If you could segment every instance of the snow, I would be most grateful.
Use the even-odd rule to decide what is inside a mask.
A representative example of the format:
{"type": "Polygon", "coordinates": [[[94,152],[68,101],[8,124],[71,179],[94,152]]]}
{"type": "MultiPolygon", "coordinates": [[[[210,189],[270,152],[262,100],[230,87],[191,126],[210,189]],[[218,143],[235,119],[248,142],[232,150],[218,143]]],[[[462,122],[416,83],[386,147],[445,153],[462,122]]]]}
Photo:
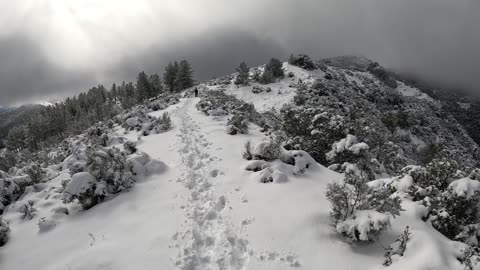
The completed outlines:
{"type": "Polygon", "coordinates": [[[449,184],[449,188],[458,196],[460,196],[468,198],[472,197],[475,193],[480,192],[480,181],[476,180],[473,180],[469,178],[461,178],[463,179],[454,180],[453,182],[449,184]]]}
{"type": "Polygon", "coordinates": [[[278,111],[284,105],[292,102],[296,92],[296,87],[300,79],[304,83],[313,83],[314,79],[318,77],[322,77],[324,73],[322,71],[318,70],[309,71],[289,64],[285,62],[283,65],[286,77],[275,83],[269,84],[266,86],[252,82],[247,86],[238,86],[233,83],[233,79],[229,85],[216,86],[211,86],[204,84],[200,85],[199,89],[217,90],[222,89],[227,94],[236,96],[237,98],[246,102],[254,104],[256,110],[260,112],[267,111],[273,108],[278,111]],[[273,90],[269,92],[264,91],[257,94],[251,92],[254,87],[259,87],[264,88],[269,87],[273,90]],[[293,78],[286,76],[290,71],[294,74],[293,78]]]}
{"type": "MultiPolygon", "coordinates": [[[[327,184],[340,181],[343,176],[316,163],[303,151],[282,152],[295,160],[295,166],[279,161],[248,161],[243,159],[241,152],[246,141],[261,142],[266,139],[259,127],[251,124],[249,134],[225,135],[226,117],[208,117],[194,108],[199,99],[187,98],[163,111],[154,112],[149,115],[157,117],[167,110],[172,116],[172,130],[137,139],[137,131],[125,132],[121,127],[114,130],[129,140],[136,140],[139,152],[129,157],[138,173],[145,176],[130,191],[121,193],[86,211],[81,211],[79,205],[63,203],[63,183],[71,178],[68,170],[62,171],[40,190],[32,190],[13,205],[8,206],[3,216],[11,228],[9,242],[0,249],[0,269],[30,270],[83,269],[206,269],[260,269],[264,270],[307,269],[386,269],[382,264],[384,249],[377,243],[356,245],[347,243],[336,231],[348,231],[357,228],[362,239],[369,228],[379,228],[389,223],[390,227],[377,240],[388,247],[408,224],[413,234],[403,257],[396,257],[390,269],[404,269],[421,270],[427,269],[454,270],[464,269],[457,259],[463,246],[447,239],[422,220],[426,210],[424,206],[405,200],[402,204],[403,212],[395,219],[373,211],[362,210],[355,213],[357,218],[337,228],[331,226],[329,217],[330,205],[325,196],[327,184]],[[17,208],[30,201],[34,202],[35,214],[31,220],[25,220],[17,208]],[[257,178],[263,174],[271,176],[274,183],[260,183],[257,178]],[[259,168],[264,170],[254,172],[245,168],[259,168]]],[[[286,79],[264,97],[241,88],[237,94],[258,103],[269,100],[263,108],[280,106],[291,93],[276,99],[278,87],[287,83],[286,79]]],[[[74,174],[65,191],[76,192],[87,187],[94,179],[84,173],[74,174]]],[[[451,184],[456,191],[468,192],[479,187],[465,179],[451,184]]],[[[410,177],[374,182],[379,185],[392,181],[403,190],[412,182],[410,177]]],[[[82,153],[74,153],[64,163],[62,169],[68,168],[65,163],[83,162],[82,153]]],[[[307,72],[288,66],[298,76],[308,80],[307,72]]],[[[351,137],[341,144],[350,148],[358,143],[351,137]]],[[[86,147],[79,142],[75,146],[80,150],[86,147]]],[[[360,145],[352,150],[362,149],[366,145],[360,145]]],[[[343,164],[353,170],[354,164],[343,164]]]]}
{"type": "Polygon", "coordinates": [[[433,100],[428,94],[424,93],[418,89],[405,84],[403,82],[397,81],[397,85],[398,85],[396,89],[398,92],[404,96],[410,97],[414,97],[419,99],[423,99],[429,101],[434,102],[434,98],[433,100]]]}
{"type": "Polygon", "coordinates": [[[364,241],[373,240],[368,235],[373,231],[380,231],[390,226],[390,216],[386,214],[380,213],[374,210],[359,210],[354,213],[353,217],[339,223],[336,227],[337,232],[341,234],[345,234],[352,238],[356,240],[360,240],[364,241]]]}
{"type": "Polygon", "coordinates": [[[97,181],[94,176],[87,172],[81,172],[73,175],[65,190],[66,193],[73,195],[78,195],[83,193],[91,188],[97,181]]]}

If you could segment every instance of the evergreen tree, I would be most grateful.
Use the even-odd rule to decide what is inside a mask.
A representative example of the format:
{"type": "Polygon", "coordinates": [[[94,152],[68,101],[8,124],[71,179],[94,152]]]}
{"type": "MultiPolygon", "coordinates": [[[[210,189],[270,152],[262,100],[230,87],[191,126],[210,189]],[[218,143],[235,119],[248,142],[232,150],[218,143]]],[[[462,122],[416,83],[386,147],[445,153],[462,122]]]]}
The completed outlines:
{"type": "Polygon", "coordinates": [[[245,62],[242,62],[238,68],[236,70],[238,73],[238,75],[236,79],[235,84],[240,85],[247,85],[249,80],[249,69],[246,64],[245,62]]]}
{"type": "Polygon", "coordinates": [[[176,81],[178,69],[178,64],[176,61],[173,65],[171,61],[166,67],[165,70],[163,77],[164,83],[170,92],[174,92],[176,87],[176,81]]]}
{"type": "Polygon", "coordinates": [[[22,150],[27,147],[26,132],[25,127],[26,126],[22,125],[21,126],[17,126],[10,129],[4,143],[6,145],[7,149],[12,151],[13,152],[18,152],[22,150]]]}
{"type": "Polygon", "coordinates": [[[149,82],[151,86],[152,90],[153,96],[156,96],[160,94],[163,90],[163,86],[159,75],[157,74],[152,74],[149,78],[149,82]]]}
{"type": "Polygon", "coordinates": [[[193,86],[194,85],[193,76],[193,71],[190,64],[187,60],[183,60],[179,63],[178,67],[178,70],[176,78],[176,89],[179,91],[193,86]]]}
{"type": "Polygon", "coordinates": [[[284,71],[282,62],[278,59],[276,58],[271,58],[269,62],[265,68],[271,70],[272,73],[275,78],[283,78],[284,76],[284,71]]]}
{"type": "Polygon", "coordinates": [[[144,71],[143,71],[138,74],[137,79],[137,83],[136,87],[137,91],[136,93],[137,101],[139,102],[143,102],[144,100],[153,96],[153,90],[151,86],[148,78],[144,71]]]}

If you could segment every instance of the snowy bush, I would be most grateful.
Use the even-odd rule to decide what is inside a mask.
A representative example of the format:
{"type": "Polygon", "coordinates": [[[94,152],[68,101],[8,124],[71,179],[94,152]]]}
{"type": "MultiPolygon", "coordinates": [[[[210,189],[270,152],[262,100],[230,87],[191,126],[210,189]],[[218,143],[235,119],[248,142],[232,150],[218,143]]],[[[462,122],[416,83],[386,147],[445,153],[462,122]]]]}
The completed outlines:
{"type": "Polygon", "coordinates": [[[0,217],[0,247],[6,244],[8,240],[8,235],[10,231],[9,224],[0,217]]]}
{"type": "Polygon", "coordinates": [[[161,133],[161,132],[169,130],[171,128],[172,124],[171,118],[168,112],[164,112],[159,118],[158,117],[154,123],[155,127],[154,128],[156,132],[157,133],[161,133]]]}
{"type": "Polygon", "coordinates": [[[449,184],[453,179],[459,168],[458,164],[456,161],[445,159],[439,159],[431,161],[426,167],[420,167],[410,172],[415,184],[423,188],[426,188],[430,186],[434,186],[440,190],[445,190],[449,184]]]}
{"type": "Polygon", "coordinates": [[[129,155],[135,153],[137,151],[136,144],[135,142],[130,141],[126,141],[123,145],[125,152],[129,155]]]}
{"type": "Polygon", "coordinates": [[[31,220],[35,215],[36,209],[37,208],[33,207],[34,202],[32,201],[28,201],[28,202],[21,204],[19,208],[18,209],[19,212],[23,214],[23,217],[21,218],[31,220]]]}
{"type": "Polygon", "coordinates": [[[339,115],[335,115],[323,108],[300,108],[286,107],[281,110],[282,116],[282,129],[290,139],[284,147],[288,150],[303,150],[307,152],[318,162],[322,164],[327,164],[325,153],[331,150],[333,142],[337,141],[345,137],[345,130],[347,130],[347,126],[343,117],[339,115]]]}
{"type": "Polygon", "coordinates": [[[87,161],[86,166],[88,171],[99,181],[105,181],[107,185],[107,192],[113,194],[123,190],[128,189],[133,186],[134,182],[131,173],[131,166],[127,163],[125,155],[117,148],[112,148],[108,149],[102,150],[87,149],[87,161]]]}
{"type": "Polygon", "coordinates": [[[102,201],[110,195],[129,189],[135,184],[131,173],[132,169],[131,164],[126,161],[125,155],[116,148],[101,150],[96,150],[88,147],[87,152],[86,172],[80,172],[73,175],[71,180],[67,185],[64,192],[67,194],[64,201],[69,202],[77,199],[84,209],[88,209],[102,201]]]}
{"type": "Polygon", "coordinates": [[[249,139],[244,145],[242,151],[242,157],[247,160],[251,160],[253,157],[251,151],[251,142],[249,139]]]}
{"type": "Polygon", "coordinates": [[[348,134],[346,138],[340,140],[332,144],[332,150],[326,154],[327,159],[333,162],[342,164],[346,162],[353,163],[357,162],[360,156],[369,150],[369,145],[363,142],[359,142],[356,136],[348,134]]]}
{"type": "Polygon", "coordinates": [[[227,122],[227,133],[231,135],[234,135],[238,133],[243,134],[247,134],[248,132],[248,122],[243,115],[239,114],[236,114],[231,117],[227,122]]]}
{"type": "Polygon", "coordinates": [[[316,65],[315,64],[308,55],[302,54],[295,56],[292,54],[288,60],[289,64],[300,67],[307,70],[312,70],[316,69],[316,65]]]}
{"type": "Polygon", "coordinates": [[[108,146],[109,137],[108,134],[110,133],[110,129],[102,122],[100,122],[91,127],[86,131],[86,135],[88,139],[91,143],[105,147],[108,146]]]}
{"type": "MultiPolygon", "coordinates": [[[[434,193],[430,196],[425,197],[423,201],[428,208],[429,209],[428,218],[434,228],[450,239],[453,239],[458,236],[460,238],[467,239],[466,235],[460,235],[464,230],[466,226],[480,222],[479,215],[480,191],[474,191],[471,195],[463,194],[458,194],[454,189],[450,188],[445,191],[435,196],[434,193]]],[[[469,242],[473,239],[469,238],[469,242]]]]}
{"type": "Polygon", "coordinates": [[[271,161],[279,158],[281,151],[281,146],[279,142],[276,140],[271,138],[258,143],[257,143],[251,152],[253,159],[258,160],[262,160],[271,161]]]}
{"type": "Polygon", "coordinates": [[[87,172],[81,172],[73,175],[71,180],[67,185],[64,191],[67,195],[65,198],[66,203],[70,202],[76,199],[81,204],[83,209],[85,210],[89,209],[102,201],[106,198],[107,194],[105,191],[106,185],[106,181],[99,182],[94,176],[87,172]]]}
{"type": "Polygon", "coordinates": [[[137,179],[140,177],[146,177],[155,174],[161,173],[167,169],[166,164],[161,161],[152,158],[146,153],[137,151],[137,153],[129,156],[127,160],[128,165],[130,166],[135,179],[137,179]]]}
{"type": "Polygon", "coordinates": [[[407,247],[407,243],[410,239],[411,238],[411,234],[409,230],[409,227],[407,226],[402,234],[398,236],[398,237],[386,250],[385,256],[385,260],[383,264],[385,266],[390,266],[397,257],[402,256],[403,256],[405,252],[407,247]]]}
{"type": "Polygon", "coordinates": [[[401,202],[399,198],[391,195],[390,189],[382,188],[370,188],[365,181],[356,175],[347,173],[343,183],[332,183],[327,186],[326,198],[330,201],[332,208],[331,215],[331,224],[335,227],[337,232],[343,235],[353,241],[365,241],[372,240],[382,231],[390,226],[390,216],[394,217],[400,214],[401,208],[400,204],[401,202]]]}
{"type": "Polygon", "coordinates": [[[29,164],[28,166],[24,168],[25,173],[28,174],[33,182],[34,183],[38,183],[42,181],[46,174],[45,173],[39,163],[34,162],[34,163],[29,164]]]}

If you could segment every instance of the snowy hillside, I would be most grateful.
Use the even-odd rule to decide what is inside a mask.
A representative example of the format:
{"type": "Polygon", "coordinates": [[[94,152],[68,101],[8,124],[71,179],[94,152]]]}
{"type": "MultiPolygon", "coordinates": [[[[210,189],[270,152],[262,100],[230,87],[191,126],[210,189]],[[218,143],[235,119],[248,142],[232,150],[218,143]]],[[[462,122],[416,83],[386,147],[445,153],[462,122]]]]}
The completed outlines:
{"type": "Polygon", "coordinates": [[[448,270],[477,269],[478,223],[476,212],[480,199],[480,171],[458,163],[473,164],[475,159],[472,153],[478,147],[456,122],[443,114],[431,97],[401,82],[393,89],[385,86],[372,72],[342,69],[340,62],[335,65],[308,70],[284,62],[285,77],[268,84],[251,82],[247,85],[235,85],[236,74],[197,85],[201,97],[194,97],[190,88],[179,102],[150,101],[158,105],[156,111],[145,105],[133,107],[108,122],[95,125],[82,134],[67,139],[59,146],[50,150],[44,168],[32,165],[0,173],[0,246],[0,269],[30,270],[83,269],[180,269],[184,270],[237,269],[308,269],[377,269],[448,270]],[[419,164],[416,149],[433,142],[444,143],[443,150],[434,153],[427,164],[419,164]],[[427,124],[415,126],[415,114],[426,116],[427,124]],[[383,117],[395,113],[394,123],[383,117]],[[456,161],[457,154],[466,159],[456,161]]]}

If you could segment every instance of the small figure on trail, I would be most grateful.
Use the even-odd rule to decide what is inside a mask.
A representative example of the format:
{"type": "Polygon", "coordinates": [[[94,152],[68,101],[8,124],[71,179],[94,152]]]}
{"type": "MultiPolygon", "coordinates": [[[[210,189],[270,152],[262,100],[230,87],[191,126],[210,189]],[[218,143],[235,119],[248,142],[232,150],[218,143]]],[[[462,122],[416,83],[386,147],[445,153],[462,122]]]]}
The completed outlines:
{"type": "Polygon", "coordinates": [[[195,97],[198,97],[198,88],[195,88],[194,93],[195,93],[195,97]]]}

